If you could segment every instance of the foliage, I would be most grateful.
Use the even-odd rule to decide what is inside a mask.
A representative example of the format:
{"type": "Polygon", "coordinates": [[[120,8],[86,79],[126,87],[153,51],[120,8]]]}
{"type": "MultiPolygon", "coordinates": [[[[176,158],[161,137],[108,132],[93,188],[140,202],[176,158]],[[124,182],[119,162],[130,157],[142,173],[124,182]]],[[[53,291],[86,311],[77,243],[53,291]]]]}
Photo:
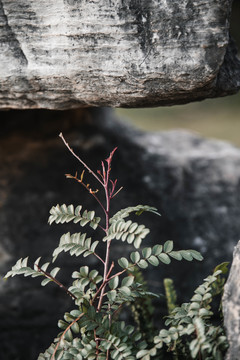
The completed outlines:
{"type": "Polygon", "coordinates": [[[142,339],[148,343],[152,343],[154,336],[156,332],[153,319],[154,311],[153,298],[157,296],[155,295],[149,292],[148,293],[148,288],[147,283],[144,279],[141,269],[136,266],[128,273],[133,276],[136,282],[141,284],[142,287],[146,294],[144,297],[139,297],[135,299],[135,301],[129,304],[134,321],[136,325],[137,329],[142,335],[142,339]]]}
{"type": "Polygon", "coordinates": [[[159,334],[154,337],[154,346],[149,349],[142,349],[137,354],[137,359],[148,360],[152,357],[159,358],[154,356],[165,346],[168,352],[172,352],[175,360],[182,359],[195,359],[218,360],[223,360],[228,346],[227,340],[222,325],[213,325],[213,313],[210,305],[215,295],[222,294],[225,281],[225,279],[222,275],[226,274],[228,263],[222,263],[215,268],[213,274],[207,277],[201,285],[197,287],[189,303],[184,303],[179,307],[173,305],[176,300],[176,293],[171,279],[167,279],[165,285],[169,314],[164,324],[169,328],[160,330],[159,334]]]}
{"type": "Polygon", "coordinates": [[[164,281],[164,287],[165,289],[167,306],[169,314],[171,314],[174,309],[176,308],[177,304],[176,305],[177,298],[176,289],[175,291],[173,280],[169,278],[165,278],[164,281]]]}
{"type": "Polygon", "coordinates": [[[89,237],[86,232],[67,233],[63,234],[58,245],[53,252],[51,263],[45,263],[40,266],[40,257],[35,261],[33,267],[29,267],[28,258],[20,259],[4,277],[8,278],[20,274],[33,277],[43,276],[42,286],[52,281],[62,288],[73,299],[73,308],[71,312],[66,312],[58,324],[61,331],[47,350],[39,355],[38,360],[70,360],[77,359],[102,360],[115,359],[119,360],[150,359],[151,355],[160,360],[161,347],[165,346],[177,356],[181,353],[193,358],[201,354],[205,360],[213,358],[203,356],[211,354],[218,355],[225,343],[225,338],[220,328],[211,325],[209,321],[211,316],[210,305],[213,293],[219,294],[223,285],[223,281],[219,279],[221,270],[219,269],[204,281],[203,285],[199,286],[189,304],[184,304],[180,307],[175,307],[176,297],[171,280],[165,280],[165,285],[170,313],[165,324],[171,328],[161,330],[157,336],[152,321],[153,310],[152,299],[159,296],[149,292],[141,271],[149,266],[157,266],[161,264],[169,265],[172,260],[181,261],[203,260],[201,254],[195,250],[174,250],[174,242],[169,240],[162,244],[157,244],[152,247],[146,246],[139,248],[150,231],[146,226],[132,220],[128,217],[134,214],[138,216],[145,212],[149,212],[155,215],[159,215],[156,208],[145,205],[139,205],[120,210],[110,218],[110,208],[111,200],[118,194],[121,189],[116,190],[117,180],[110,179],[112,159],[116,149],[112,151],[107,159],[101,163],[101,170],[93,172],[83,160],[79,158],[60,134],[63,141],[71,153],[98,182],[105,192],[105,204],[97,197],[98,189],[94,190],[84,180],[84,170],[80,176],[67,174],[67,178],[73,179],[81,184],[98,203],[101,207],[105,217],[104,221],[92,211],[84,210],[82,205],[56,205],[50,211],[49,224],[55,223],[60,224],[72,222],[81,228],[87,225],[102,235],[102,246],[105,246],[105,258],[100,257],[99,246],[100,242],[89,237]],[[102,272],[84,265],[72,273],[73,282],[69,288],[63,285],[56,277],[60,267],[55,267],[48,273],[48,267],[57,260],[58,255],[63,252],[68,253],[72,256],[83,257],[94,256],[103,268],[102,272]],[[129,256],[119,258],[116,264],[111,259],[111,242],[127,243],[134,247],[129,256]],[[133,322],[128,324],[120,320],[119,314],[124,307],[131,309],[133,316],[133,322]],[[189,338],[187,345],[182,343],[181,338],[189,338]]]}

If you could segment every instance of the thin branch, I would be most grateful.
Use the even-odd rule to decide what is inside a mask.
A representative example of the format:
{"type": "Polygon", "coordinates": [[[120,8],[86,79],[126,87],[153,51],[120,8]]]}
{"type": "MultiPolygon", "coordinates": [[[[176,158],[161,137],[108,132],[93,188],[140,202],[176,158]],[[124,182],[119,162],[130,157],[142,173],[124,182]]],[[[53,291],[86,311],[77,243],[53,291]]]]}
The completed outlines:
{"type": "Polygon", "coordinates": [[[42,272],[44,275],[55,283],[61,288],[69,295],[74,299],[76,300],[78,298],[70,291],[60,282],[49,273],[45,271],[37,264],[34,265],[37,266],[39,272],[42,272]]]}
{"type": "MultiPolygon", "coordinates": [[[[103,287],[102,287],[100,295],[97,309],[98,311],[100,310],[102,305],[103,297],[107,283],[109,282],[108,276],[109,276],[114,266],[114,265],[113,261],[112,263],[109,270],[107,274],[106,273],[104,274],[103,287]]],[[[111,241],[112,240],[108,241],[106,255],[105,266],[104,266],[106,270],[108,264],[109,258],[109,250],[111,241]]]]}
{"type": "Polygon", "coordinates": [[[101,177],[102,177],[104,184],[106,181],[106,171],[105,166],[103,161],[101,161],[102,169],[102,173],[101,177]]]}
{"type": "Polygon", "coordinates": [[[112,200],[123,188],[124,187],[120,187],[111,197],[112,200]]]}
{"type": "MultiPolygon", "coordinates": [[[[106,210],[105,214],[106,218],[106,233],[108,236],[109,224],[110,202],[111,198],[108,187],[109,181],[109,177],[111,169],[111,163],[113,155],[116,150],[116,147],[110,154],[108,158],[106,159],[107,165],[107,172],[105,169],[104,163],[102,162],[103,173],[104,185],[106,204],[106,210]]],[[[104,273],[102,286],[98,304],[97,309],[99,311],[100,311],[102,304],[103,299],[103,295],[105,291],[105,288],[107,283],[108,275],[111,272],[114,265],[112,264],[110,268],[110,270],[108,270],[109,264],[110,250],[111,240],[107,240],[104,268],[104,273]]]]}
{"type": "Polygon", "coordinates": [[[81,314],[66,328],[60,338],[55,348],[50,360],[55,360],[55,355],[62,339],[63,339],[68,330],[73,326],[73,324],[80,320],[80,318],[85,314],[83,313],[81,314]]]}
{"type": "Polygon", "coordinates": [[[105,284],[105,282],[104,280],[95,294],[93,298],[92,303],[93,304],[97,297],[99,293],[102,289],[105,284]]]}
{"type": "Polygon", "coordinates": [[[109,280],[108,277],[112,271],[112,270],[114,267],[114,262],[112,262],[109,270],[107,274],[107,280],[109,280]]]}
{"type": "Polygon", "coordinates": [[[63,141],[66,146],[76,159],[86,168],[89,172],[90,173],[98,180],[103,187],[104,185],[104,184],[95,173],[95,172],[90,169],[82,159],[78,156],[77,156],[73,150],[66,141],[65,138],[64,138],[62,133],[60,133],[59,136],[63,141]]]}
{"type": "Polygon", "coordinates": [[[93,252],[93,253],[104,265],[104,261],[97,253],[93,252]]]}
{"type": "Polygon", "coordinates": [[[114,266],[114,265],[113,261],[107,275],[107,279],[104,281],[102,283],[98,290],[95,294],[93,298],[92,303],[93,304],[99,293],[102,289],[105,285],[106,287],[107,282],[109,281],[108,277],[110,274],[114,266]]]}
{"type": "Polygon", "coordinates": [[[119,276],[126,272],[129,268],[136,266],[137,263],[133,263],[135,264],[131,264],[128,268],[126,268],[123,270],[113,275],[109,278],[108,277],[108,281],[109,281],[114,278],[114,277],[119,276]]]}
{"type": "MultiPolygon", "coordinates": [[[[83,179],[79,179],[76,175],[74,176],[70,174],[65,174],[66,177],[69,178],[73,179],[77,181],[79,183],[92,195],[102,208],[105,213],[106,213],[106,210],[101,202],[98,198],[95,193],[97,192],[95,191],[94,191],[81,180],[83,179]]],[[[104,229],[100,226],[104,231],[106,230],[104,229]]]]}
{"type": "MultiPolygon", "coordinates": [[[[99,344],[100,341],[104,341],[111,342],[107,339],[101,338],[97,337],[99,338],[95,338],[96,343],[99,344]]],[[[108,348],[106,356],[106,360],[110,359],[109,358],[109,350],[108,348]]],[[[96,359],[98,360],[99,350],[99,348],[97,353],[96,351],[97,358],[96,359]]]]}

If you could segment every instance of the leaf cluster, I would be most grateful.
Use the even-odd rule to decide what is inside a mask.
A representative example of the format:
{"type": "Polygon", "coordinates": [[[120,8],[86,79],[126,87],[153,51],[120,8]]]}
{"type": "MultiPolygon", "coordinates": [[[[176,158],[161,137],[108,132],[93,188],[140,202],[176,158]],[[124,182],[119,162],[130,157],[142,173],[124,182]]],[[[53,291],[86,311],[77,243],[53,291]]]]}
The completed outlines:
{"type": "MultiPolygon", "coordinates": [[[[111,359],[125,359],[130,360],[135,359],[138,353],[146,348],[146,333],[140,332],[142,328],[139,322],[144,313],[135,305],[144,303],[143,299],[150,299],[159,296],[148,291],[141,276],[136,276],[138,269],[144,269],[150,265],[157,266],[161,263],[168,265],[174,260],[202,260],[202,256],[196,250],[174,250],[173,241],[167,241],[162,245],[157,245],[150,247],[139,248],[142,241],[150,231],[145,226],[125,219],[133,212],[140,216],[145,210],[156,214],[156,209],[148,206],[141,205],[121,210],[110,219],[109,231],[103,239],[108,244],[112,241],[122,241],[131,244],[138,250],[131,253],[129,259],[123,257],[117,260],[121,271],[112,273],[113,265],[109,270],[108,276],[104,278],[96,269],[90,269],[87,265],[72,273],[73,283],[68,289],[55,278],[60,268],[55,267],[48,273],[49,262],[39,266],[40,257],[35,261],[33,269],[28,266],[28,258],[20,259],[6,275],[6,278],[21,274],[34,277],[41,276],[45,277],[41,285],[45,285],[51,281],[62,287],[74,299],[76,308],[65,314],[63,320],[59,320],[58,325],[62,331],[47,350],[39,355],[39,360],[48,359],[106,359],[110,356],[111,359]],[[117,320],[123,306],[129,306],[135,316],[136,325],[131,326],[117,320]],[[99,307],[99,299],[104,288],[102,307],[99,307]]],[[[94,241],[84,233],[79,232],[71,234],[69,231],[60,238],[59,244],[53,252],[52,262],[56,261],[59,254],[63,252],[68,252],[70,256],[85,257],[92,255],[104,263],[103,259],[97,253],[98,240],[94,241]]],[[[63,223],[72,221],[82,227],[89,224],[93,229],[97,229],[101,219],[95,216],[95,212],[86,210],[81,214],[82,206],[64,205],[52,207],[50,211],[49,223],[63,223]]]]}
{"type": "Polygon", "coordinates": [[[34,266],[33,268],[29,267],[28,264],[28,257],[19,259],[9,272],[6,274],[4,278],[6,279],[10,277],[13,277],[17,275],[23,275],[26,277],[31,276],[29,277],[36,278],[34,277],[44,276],[45,278],[46,279],[42,280],[41,285],[44,286],[48,284],[49,282],[54,281],[55,278],[60,269],[61,268],[57,267],[53,268],[48,274],[47,270],[50,264],[50,262],[44,263],[44,264],[40,266],[39,263],[41,259],[41,257],[40,257],[35,261],[34,266]]]}
{"type": "MultiPolygon", "coordinates": [[[[157,355],[160,349],[166,347],[168,351],[173,353],[176,359],[184,358],[189,359],[223,360],[228,346],[226,337],[222,326],[217,326],[212,324],[212,318],[211,303],[215,294],[216,287],[220,280],[221,270],[216,270],[213,274],[207,277],[201,285],[197,287],[189,303],[183,303],[179,308],[178,306],[173,309],[164,324],[169,328],[160,330],[159,334],[154,337],[154,346],[150,349],[143,349],[137,353],[137,359],[145,360],[149,360],[157,355]]],[[[175,292],[170,282],[168,292],[175,292]]],[[[168,294],[169,297],[173,296],[168,294]]]]}
{"type": "Polygon", "coordinates": [[[161,244],[157,244],[152,247],[146,246],[140,248],[150,231],[146,226],[127,218],[134,213],[138,216],[145,212],[149,212],[155,215],[160,215],[156,208],[146,205],[140,205],[124,208],[110,218],[110,202],[122,189],[116,190],[117,180],[110,179],[110,175],[112,158],[116,149],[112,151],[107,159],[101,163],[101,169],[95,173],[74,153],[60,133],[60,136],[70,151],[99,183],[104,189],[107,205],[103,205],[97,195],[97,191],[92,191],[90,185],[83,183],[83,171],[81,178],[67,174],[68,178],[78,181],[100,205],[105,214],[105,225],[94,211],[83,210],[82,205],[75,206],[66,204],[53,206],[50,211],[49,224],[62,224],[72,222],[81,227],[88,225],[94,230],[103,231],[102,243],[105,247],[105,259],[100,256],[98,247],[100,242],[88,236],[87,232],[64,233],[61,237],[59,243],[53,252],[51,261],[40,266],[40,257],[35,262],[32,269],[28,264],[28,258],[20,259],[4,277],[8,278],[17,275],[36,277],[43,276],[42,286],[53,282],[62,289],[73,299],[73,307],[71,311],[65,313],[57,324],[61,331],[47,350],[39,355],[38,360],[108,360],[112,359],[121,360],[148,359],[152,356],[159,360],[159,351],[163,348],[173,352],[177,357],[180,353],[194,359],[200,353],[206,360],[219,355],[226,342],[221,328],[210,325],[211,311],[210,304],[214,294],[220,294],[223,284],[219,277],[223,268],[218,270],[204,281],[203,285],[197,288],[194,295],[189,304],[184,304],[180,307],[174,307],[176,300],[172,284],[165,285],[169,290],[168,299],[170,314],[166,321],[167,329],[162,329],[156,337],[150,318],[153,314],[152,299],[160,295],[149,292],[141,271],[149,266],[169,265],[173,260],[180,261],[203,260],[201,254],[195,250],[175,250],[173,241],[169,240],[161,244]],[[68,287],[61,283],[56,277],[61,268],[55,267],[48,273],[48,267],[55,262],[61,253],[67,253],[71,256],[82,257],[94,256],[100,263],[103,272],[88,266],[81,266],[72,273],[72,284],[68,287]],[[130,252],[129,256],[119,258],[116,263],[111,261],[110,248],[112,242],[119,242],[132,245],[134,251],[130,252]],[[126,307],[132,310],[134,322],[130,323],[120,320],[121,311],[126,307]],[[184,338],[188,340],[183,343],[184,338]]]}
{"type": "Polygon", "coordinates": [[[131,253],[130,257],[132,264],[124,257],[120,258],[118,262],[121,267],[125,269],[129,269],[133,266],[137,265],[139,267],[143,269],[147,268],[149,265],[157,266],[161,263],[168,265],[171,263],[171,258],[179,261],[183,260],[191,261],[194,259],[201,261],[203,258],[200,253],[195,250],[185,250],[173,251],[173,241],[168,240],[162,245],[155,245],[151,248],[152,247],[146,247],[141,250],[141,252],[137,251],[131,253]]]}
{"type": "Polygon", "coordinates": [[[49,223],[50,225],[54,222],[57,224],[62,223],[60,224],[67,223],[71,221],[75,223],[80,223],[81,226],[84,226],[89,223],[90,226],[94,229],[96,229],[101,219],[100,217],[95,217],[95,211],[89,211],[85,210],[81,215],[82,206],[78,205],[75,210],[73,205],[66,206],[65,204],[61,205],[57,205],[52,207],[50,211],[49,223]]]}

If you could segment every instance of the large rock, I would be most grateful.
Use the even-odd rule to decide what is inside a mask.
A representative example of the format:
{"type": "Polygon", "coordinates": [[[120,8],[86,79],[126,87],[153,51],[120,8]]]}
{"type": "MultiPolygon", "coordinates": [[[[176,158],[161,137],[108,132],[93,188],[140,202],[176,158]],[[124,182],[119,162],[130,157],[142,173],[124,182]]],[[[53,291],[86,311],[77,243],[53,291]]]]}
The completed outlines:
{"type": "Polygon", "coordinates": [[[239,360],[240,348],[240,240],[234,250],[233,260],[229,276],[224,288],[223,304],[224,322],[225,327],[229,344],[229,348],[225,360],[239,360]]]}
{"type": "MultiPolygon", "coordinates": [[[[6,273],[18,258],[29,255],[32,262],[40,255],[47,261],[62,234],[67,231],[76,232],[80,228],[75,225],[54,225],[50,227],[47,223],[49,209],[58,203],[83,204],[89,210],[96,209],[97,213],[102,216],[97,204],[80,185],[70,180],[66,180],[64,174],[80,172],[82,167],[65,147],[58,135],[61,130],[71,145],[82,158],[95,169],[99,168],[101,159],[105,158],[114,147],[119,146],[112,169],[113,175],[124,188],[112,205],[112,213],[123,207],[140,204],[148,204],[157,207],[162,215],[160,218],[152,214],[145,214],[137,221],[143,221],[152,231],[143,245],[147,246],[173,239],[177,249],[195,248],[203,253],[205,262],[181,263],[174,261],[170,266],[162,265],[158,268],[150,267],[146,274],[152,291],[162,292],[162,280],[164,276],[174,277],[179,293],[179,302],[188,300],[195,288],[212,270],[221,261],[231,259],[233,247],[237,242],[240,232],[240,150],[227,143],[214,140],[207,140],[197,135],[183,131],[176,131],[157,133],[143,133],[132,129],[123,123],[118,123],[109,109],[76,112],[16,111],[2,113],[0,143],[0,240],[0,270],[2,274],[6,273]]],[[[57,320],[62,317],[64,311],[72,308],[71,299],[61,290],[52,285],[42,288],[38,279],[17,277],[0,283],[0,324],[1,354],[4,354],[4,360],[24,360],[36,359],[37,353],[46,348],[57,333],[57,320]]],[[[60,280],[66,285],[70,283],[72,271],[85,263],[80,259],[72,258],[66,255],[59,257],[58,265],[65,270],[59,273],[60,280]]],[[[126,256],[131,249],[130,245],[113,241],[115,257],[126,256]]],[[[90,256],[87,260],[89,267],[98,266],[90,256]]],[[[158,312],[163,304],[157,304],[158,312]]],[[[90,234],[99,238],[99,234],[90,234]]],[[[89,177],[89,182],[94,185],[89,177]]]]}
{"type": "Polygon", "coordinates": [[[91,106],[138,106],[167,105],[187,102],[208,97],[221,96],[236,92],[240,84],[240,67],[233,44],[229,40],[229,24],[232,0],[197,1],[193,0],[110,0],[79,1],[73,0],[5,0],[0,2],[0,108],[39,108],[62,109],[91,106]]]}

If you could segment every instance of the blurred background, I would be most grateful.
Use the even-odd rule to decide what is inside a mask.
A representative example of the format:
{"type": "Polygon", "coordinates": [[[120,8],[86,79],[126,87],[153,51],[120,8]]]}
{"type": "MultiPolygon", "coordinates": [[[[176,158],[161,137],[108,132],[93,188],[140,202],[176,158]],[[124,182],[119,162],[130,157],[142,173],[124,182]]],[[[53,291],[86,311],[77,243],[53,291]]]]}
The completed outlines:
{"type": "MultiPolygon", "coordinates": [[[[169,107],[164,107],[140,109],[117,109],[117,113],[138,128],[147,131],[162,131],[174,129],[187,129],[196,132],[204,137],[222,139],[230,142],[237,146],[240,146],[240,92],[238,94],[222,98],[210,99],[185,105],[181,105],[169,107]]],[[[233,6],[231,24],[231,34],[237,44],[238,49],[240,49],[240,0],[233,0],[233,6]]]]}
{"type": "Polygon", "coordinates": [[[138,109],[120,109],[116,110],[119,115],[136,127],[148,131],[161,131],[175,129],[187,129],[196,132],[204,137],[221,139],[224,140],[229,141],[235,145],[240,147],[240,94],[238,94],[222,98],[214,99],[210,99],[185,105],[176,105],[172,107],[165,107],[138,109]]]}

